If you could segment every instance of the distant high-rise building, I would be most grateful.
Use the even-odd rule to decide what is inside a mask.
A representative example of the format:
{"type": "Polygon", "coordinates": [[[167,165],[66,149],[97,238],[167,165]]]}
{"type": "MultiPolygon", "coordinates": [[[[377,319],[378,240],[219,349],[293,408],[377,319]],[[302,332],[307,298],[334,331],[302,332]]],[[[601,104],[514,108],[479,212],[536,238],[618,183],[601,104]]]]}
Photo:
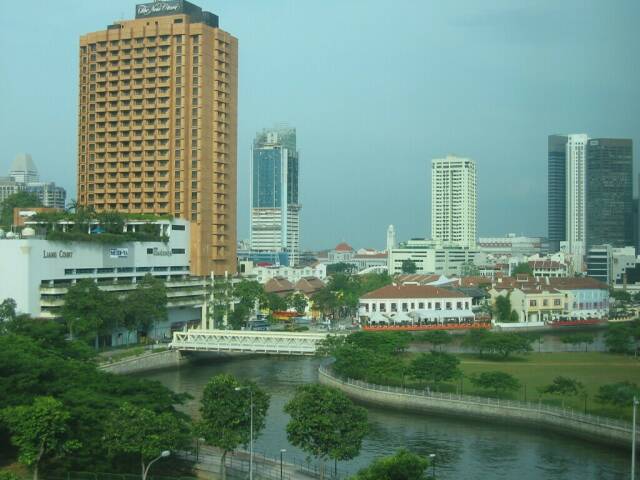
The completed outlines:
{"type": "Polygon", "coordinates": [[[436,240],[465,247],[474,247],[476,243],[476,209],[477,195],[475,162],[471,159],[448,155],[445,159],[432,159],[432,189],[431,218],[431,236],[436,240]]]}
{"type": "Polygon", "coordinates": [[[548,137],[548,235],[551,248],[555,251],[559,250],[560,242],[566,242],[565,246],[568,252],[579,257],[584,256],[586,223],[586,151],[588,138],[587,134],[572,134],[570,135],[552,135],[548,137]]]}
{"type": "Polygon", "coordinates": [[[256,135],[251,151],[250,196],[251,211],[250,220],[251,250],[269,252],[288,252],[291,265],[298,265],[300,250],[300,228],[299,213],[301,209],[298,196],[298,182],[299,158],[296,143],[296,129],[280,127],[264,130],[256,135]]]}
{"type": "Polygon", "coordinates": [[[17,183],[25,183],[38,182],[39,178],[38,171],[30,154],[26,153],[21,153],[16,156],[10,170],[10,175],[17,183]]]}
{"type": "Polygon", "coordinates": [[[8,197],[25,189],[25,184],[16,182],[13,177],[0,177],[0,203],[8,197]]]}
{"type": "Polygon", "coordinates": [[[633,245],[634,231],[633,210],[632,139],[616,139],[600,138],[588,140],[586,155],[586,244],[588,248],[594,245],[608,244],[614,247],[623,247],[633,245]]]}
{"type": "Polygon", "coordinates": [[[576,255],[584,255],[585,251],[586,229],[586,153],[588,138],[587,134],[572,134],[567,136],[566,157],[566,236],[569,253],[576,255]]]}
{"type": "Polygon", "coordinates": [[[171,0],[136,5],[135,20],[118,20],[104,30],[83,35],[80,39],[79,67],[78,202],[100,211],[164,214],[186,219],[190,222],[191,246],[191,272],[196,275],[221,274],[236,271],[237,68],[238,64],[238,40],[218,27],[218,17],[185,0],[171,0]]]}
{"type": "Polygon", "coordinates": [[[386,251],[389,252],[396,247],[397,243],[396,238],[396,234],[394,225],[389,225],[387,231],[386,251]]]}
{"type": "Polygon", "coordinates": [[[25,190],[37,196],[43,207],[56,208],[64,209],[66,202],[66,192],[64,188],[56,186],[54,182],[33,182],[27,184],[25,190]]]}
{"type": "Polygon", "coordinates": [[[548,237],[550,249],[555,252],[559,251],[560,247],[560,242],[566,240],[566,154],[567,136],[559,135],[550,135],[548,138],[548,237]]]}

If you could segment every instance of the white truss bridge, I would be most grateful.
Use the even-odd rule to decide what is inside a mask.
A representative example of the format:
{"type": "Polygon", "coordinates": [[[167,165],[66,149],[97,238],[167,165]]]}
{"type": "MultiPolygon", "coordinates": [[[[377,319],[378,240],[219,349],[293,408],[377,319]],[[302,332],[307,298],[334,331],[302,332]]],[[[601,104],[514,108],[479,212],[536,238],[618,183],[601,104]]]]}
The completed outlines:
{"type": "Polygon", "coordinates": [[[327,337],[328,333],[252,331],[217,330],[204,330],[195,328],[184,332],[174,332],[170,348],[182,351],[236,352],[244,352],[266,354],[297,355],[313,355],[316,351],[317,343],[327,337]]]}

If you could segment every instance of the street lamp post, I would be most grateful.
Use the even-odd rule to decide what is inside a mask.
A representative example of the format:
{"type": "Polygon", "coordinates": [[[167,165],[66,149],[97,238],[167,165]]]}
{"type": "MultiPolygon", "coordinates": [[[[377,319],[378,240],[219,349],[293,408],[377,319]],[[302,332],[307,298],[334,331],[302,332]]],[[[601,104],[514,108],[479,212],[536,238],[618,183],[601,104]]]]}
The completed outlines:
{"type": "Polygon", "coordinates": [[[286,453],[286,449],[281,449],[280,452],[280,480],[283,480],[283,454],[286,453]]]}
{"type": "Polygon", "coordinates": [[[436,477],[436,455],[437,454],[433,453],[428,455],[432,464],[432,476],[434,480],[436,477]]]}
{"type": "Polygon", "coordinates": [[[168,450],[164,450],[166,451],[162,451],[160,455],[154,459],[150,461],[146,468],[144,469],[142,477],[142,480],[146,480],[147,475],[150,468],[152,464],[159,460],[159,459],[169,457],[171,452],[168,450]]]}
{"type": "Polygon", "coordinates": [[[637,407],[640,403],[637,397],[634,395],[633,402],[632,429],[632,447],[631,470],[631,479],[635,480],[635,473],[636,451],[636,413],[637,407]]]}
{"type": "Polygon", "coordinates": [[[250,464],[249,479],[253,480],[253,390],[249,387],[236,387],[235,390],[240,391],[248,389],[250,393],[250,464]]]}

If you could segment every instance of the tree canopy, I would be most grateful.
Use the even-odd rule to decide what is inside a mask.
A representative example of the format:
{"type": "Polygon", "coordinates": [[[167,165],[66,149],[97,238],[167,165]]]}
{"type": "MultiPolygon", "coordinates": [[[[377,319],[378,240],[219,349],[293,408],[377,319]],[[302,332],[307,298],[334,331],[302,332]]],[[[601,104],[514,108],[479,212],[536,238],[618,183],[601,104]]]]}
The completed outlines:
{"type": "Polygon", "coordinates": [[[105,439],[105,445],[110,455],[117,459],[118,454],[131,455],[140,466],[143,477],[147,469],[149,462],[160,455],[164,450],[173,451],[185,449],[189,445],[190,439],[190,433],[189,428],[185,421],[167,412],[157,413],[147,408],[124,403],[115,411],[111,415],[107,424],[105,439]]]}
{"type": "Polygon", "coordinates": [[[13,224],[13,218],[14,208],[23,207],[30,208],[41,207],[42,204],[36,194],[23,191],[10,195],[4,199],[4,201],[0,202],[0,226],[9,227],[13,224]]]}
{"type": "Polygon", "coordinates": [[[513,375],[500,371],[488,371],[473,375],[469,378],[474,386],[483,389],[490,390],[496,396],[503,394],[510,391],[518,390],[520,387],[520,383],[513,375]]]}
{"type": "Polygon", "coordinates": [[[619,408],[631,406],[634,396],[640,399],[640,387],[635,383],[625,381],[621,382],[600,386],[596,398],[600,403],[609,404],[619,408]]]}
{"type": "Polygon", "coordinates": [[[339,391],[319,384],[309,384],[298,387],[294,396],[285,406],[284,411],[292,417],[287,425],[287,437],[289,442],[322,461],[329,459],[341,461],[351,459],[357,456],[362,445],[362,441],[368,430],[366,409],[355,405],[346,395],[339,391]]]}
{"type": "Polygon", "coordinates": [[[270,401],[270,396],[253,382],[241,382],[230,374],[220,374],[211,378],[204,388],[200,409],[201,419],[196,426],[197,433],[204,438],[207,444],[220,448],[223,452],[221,463],[221,473],[224,479],[226,474],[224,464],[227,453],[236,449],[241,445],[248,445],[251,438],[251,405],[253,401],[253,438],[256,439],[264,428],[266,420],[266,415],[270,401]]]}
{"type": "Polygon", "coordinates": [[[414,358],[409,368],[409,372],[414,378],[436,384],[454,379],[459,378],[462,373],[459,367],[460,362],[459,358],[454,355],[442,352],[437,352],[433,351],[427,354],[423,353],[414,358]]]}
{"type": "Polygon", "coordinates": [[[401,269],[403,274],[414,274],[417,272],[417,268],[416,264],[413,260],[409,259],[406,259],[402,261],[401,265],[401,269]]]}
{"type": "Polygon", "coordinates": [[[524,263],[520,263],[514,267],[511,273],[513,277],[514,276],[521,274],[526,274],[532,276],[533,276],[533,270],[531,266],[526,262],[522,262],[524,263]]]}
{"type": "Polygon", "coordinates": [[[80,444],[77,440],[67,439],[70,432],[69,426],[70,414],[64,407],[62,403],[54,398],[47,396],[43,397],[36,397],[33,404],[5,408],[1,413],[1,418],[4,424],[8,426],[11,433],[11,441],[19,450],[19,461],[26,466],[33,468],[33,480],[38,479],[40,465],[42,460],[47,457],[63,456],[79,448],[80,444]]]}
{"type": "Polygon", "coordinates": [[[427,480],[426,470],[429,465],[428,460],[405,449],[399,449],[394,455],[380,458],[375,460],[371,465],[359,471],[351,480],[427,480]]]}

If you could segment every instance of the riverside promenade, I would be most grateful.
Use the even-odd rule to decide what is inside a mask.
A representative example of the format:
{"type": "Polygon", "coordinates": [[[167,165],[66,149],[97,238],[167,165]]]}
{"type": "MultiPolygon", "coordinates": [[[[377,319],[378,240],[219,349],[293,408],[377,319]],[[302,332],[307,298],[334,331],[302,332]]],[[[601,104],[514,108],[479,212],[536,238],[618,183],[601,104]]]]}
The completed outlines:
{"type": "MultiPolygon", "coordinates": [[[[253,478],[257,480],[312,480],[320,478],[320,474],[317,462],[305,462],[285,453],[281,471],[280,459],[269,457],[263,454],[254,452],[253,473],[253,478]]],[[[222,452],[217,448],[200,444],[194,452],[180,454],[181,458],[195,462],[194,468],[198,474],[198,478],[209,480],[215,480],[220,479],[220,467],[222,452]]],[[[250,465],[249,452],[243,451],[228,452],[225,460],[227,480],[244,480],[249,478],[249,471],[250,465]]],[[[329,480],[344,480],[349,476],[341,470],[335,473],[331,465],[325,464],[324,479],[329,480]]]]}
{"type": "MultiPolygon", "coordinates": [[[[517,424],[549,430],[599,443],[625,448],[631,448],[632,430],[631,422],[580,413],[574,410],[556,407],[534,402],[528,402],[435,392],[371,384],[357,380],[339,378],[327,367],[320,367],[319,372],[319,382],[338,389],[359,402],[389,409],[431,413],[451,416],[473,418],[477,420],[517,424]]],[[[636,438],[640,443],[640,431],[636,438]]]]}

